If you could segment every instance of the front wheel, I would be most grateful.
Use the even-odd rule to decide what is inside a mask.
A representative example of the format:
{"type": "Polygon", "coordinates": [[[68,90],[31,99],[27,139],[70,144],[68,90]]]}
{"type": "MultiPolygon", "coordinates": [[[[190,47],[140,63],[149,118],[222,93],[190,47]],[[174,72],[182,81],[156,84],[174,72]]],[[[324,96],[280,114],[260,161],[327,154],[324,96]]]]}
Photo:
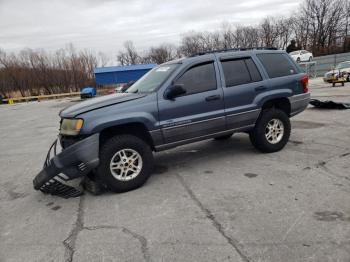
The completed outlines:
{"type": "Polygon", "coordinates": [[[100,163],[97,169],[97,175],[100,180],[110,190],[118,193],[132,190],[142,186],[148,180],[153,168],[153,155],[150,146],[138,137],[130,135],[118,135],[106,141],[102,146],[100,150],[100,163]]]}
{"type": "Polygon", "coordinates": [[[249,136],[251,141],[255,148],[262,152],[267,153],[277,152],[283,148],[289,140],[291,129],[290,121],[288,116],[284,111],[277,109],[270,109],[262,112],[262,114],[257,121],[254,129],[250,132],[249,136]]]}

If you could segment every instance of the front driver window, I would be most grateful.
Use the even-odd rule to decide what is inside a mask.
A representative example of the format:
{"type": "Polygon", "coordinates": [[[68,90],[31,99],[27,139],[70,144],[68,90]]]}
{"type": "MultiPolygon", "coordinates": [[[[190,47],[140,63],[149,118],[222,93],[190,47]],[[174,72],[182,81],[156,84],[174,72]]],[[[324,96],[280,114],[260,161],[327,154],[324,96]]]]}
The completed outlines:
{"type": "Polygon", "coordinates": [[[217,89],[215,70],[213,62],[208,63],[197,65],[187,70],[180,78],[176,80],[175,84],[179,84],[183,85],[186,90],[186,95],[198,93],[217,89]]]}

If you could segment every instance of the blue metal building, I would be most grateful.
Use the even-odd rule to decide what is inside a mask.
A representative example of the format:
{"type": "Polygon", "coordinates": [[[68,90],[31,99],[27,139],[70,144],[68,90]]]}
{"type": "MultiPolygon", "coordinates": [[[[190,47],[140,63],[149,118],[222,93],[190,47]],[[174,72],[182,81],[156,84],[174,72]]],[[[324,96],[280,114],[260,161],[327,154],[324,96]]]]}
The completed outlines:
{"type": "Polygon", "coordinates": [[[119,66],[105,67],[97,68],[94,70],[96,81],[97,86],[106,85],[112,85],[117,84],[128,83],[131,81],[135,81],[142,77],[146,73],[157,65],[153,64],[140,64],[142,65],[119,66]]]}

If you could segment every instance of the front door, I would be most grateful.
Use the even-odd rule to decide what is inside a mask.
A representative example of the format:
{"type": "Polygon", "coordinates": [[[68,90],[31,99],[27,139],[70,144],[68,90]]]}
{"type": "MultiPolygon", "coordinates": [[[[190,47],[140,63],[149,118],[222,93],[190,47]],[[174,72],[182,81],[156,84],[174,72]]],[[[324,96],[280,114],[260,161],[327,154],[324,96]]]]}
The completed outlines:
{"type": "Polygon", "coordinates": [[[224,102],[223,91],[218,80],[218,69],[214,61],[209,61],[189,66],[186,70],[179,74],[175,79],[174,84],[180,84],[184,86],[187,93],[171,100],[159,96],[159,111],[160,123],[165,143],[172,143],[189,140],[225,130],[224,102]]]}

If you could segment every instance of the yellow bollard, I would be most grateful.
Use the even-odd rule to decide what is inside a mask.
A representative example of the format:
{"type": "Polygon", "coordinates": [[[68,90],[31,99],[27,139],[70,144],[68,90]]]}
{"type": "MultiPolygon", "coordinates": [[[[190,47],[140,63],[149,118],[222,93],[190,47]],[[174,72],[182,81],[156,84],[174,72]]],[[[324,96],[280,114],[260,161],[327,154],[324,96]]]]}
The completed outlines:
{"type": "Polygon", "coordinates": [[[8,102],[8,104],[13,105],[11,104],[15,104],[14,103],[13,99],[9,99],[8,102]]]}

